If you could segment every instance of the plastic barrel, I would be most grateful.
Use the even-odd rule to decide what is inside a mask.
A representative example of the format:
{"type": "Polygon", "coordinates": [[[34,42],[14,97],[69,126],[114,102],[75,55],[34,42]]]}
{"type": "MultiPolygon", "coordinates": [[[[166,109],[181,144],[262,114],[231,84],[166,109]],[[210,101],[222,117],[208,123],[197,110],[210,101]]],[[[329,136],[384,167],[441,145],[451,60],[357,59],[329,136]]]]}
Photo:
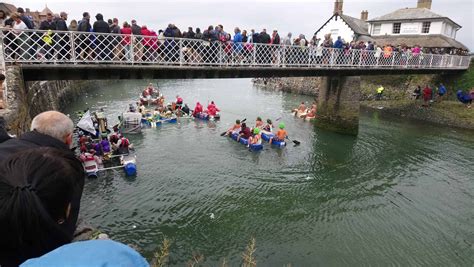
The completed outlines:
{"type": "Polygon", "coordinates": [[[136,169],[136,165],[133,163],[128,163],[124,166],[124,170],[127,176],[132,176],[136,175],[137,171],[136,169]]]}

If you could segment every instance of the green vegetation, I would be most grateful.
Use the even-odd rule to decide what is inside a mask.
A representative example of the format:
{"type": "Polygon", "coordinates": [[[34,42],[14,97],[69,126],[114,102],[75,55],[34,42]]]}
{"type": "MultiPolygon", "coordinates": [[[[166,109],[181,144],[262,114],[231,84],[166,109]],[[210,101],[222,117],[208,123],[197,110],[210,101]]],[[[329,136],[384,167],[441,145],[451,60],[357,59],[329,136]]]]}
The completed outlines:
{"type": "Polygon", "coordinates": [[[442,78],[445,82],[445,84],[455,92],[459,89],[466,91],[468,91],[474,89],[474,60],[472,60],[469,68],[468,71],[462,73],[462,74],[447,76],[442,76],[442,78]]]}
{"type": "MultiPolygon", "coordinates": [[[[171,245],[170,239],[164,238],[163,242],[155,253],[153,260],[151,264],[152,267],[162,267],[167,266],[168,259],[170,254],[170,243],[171,245]]],[[[254,237],[252,237],[246,247],[244,252],[242,254],[242,262],[241,266],[246,267],[257,267],[257,261],[254,254],[256,250],[256,241],[254,237]]],[[[204,259],[203,254],[193,253],[192,259],[188,261],[187,266],[192,267],[199,266],[204,259]]],[[[224,258],[219,266],[224,267],[229,266],[227,260],[224,258]]],[[[287,266],[291,266],[289,263],[287,266]]]]}

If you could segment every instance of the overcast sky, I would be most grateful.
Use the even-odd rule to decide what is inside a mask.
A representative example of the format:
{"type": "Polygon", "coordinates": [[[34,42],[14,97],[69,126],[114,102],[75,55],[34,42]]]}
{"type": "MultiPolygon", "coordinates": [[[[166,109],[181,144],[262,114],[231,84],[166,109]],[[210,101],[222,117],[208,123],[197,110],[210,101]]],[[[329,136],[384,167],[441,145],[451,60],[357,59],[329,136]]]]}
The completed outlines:
{"type": "MultiPolygon", "coordinates": [[[[171,0],[162,0],[158,1],[144,0],[135,1],[131,0],[97,0],[93,1],[85,0],[78,1],[62,0],[26,0],[22,1],[5,1],[16,6],[28,7],[32,10],[41,10],[47,5],[53,12],[58,13],[63,10],[69,14],[69,19],[81,19],[83,11],[87,11],[91,14],[93,22],[96,13],[102,13],[105,19],[117,17],[121,23],[125,20],[129,22],[135,18],[139,25],[146,25],[154,30],[165,29],[168,23],[175,23],[182,31],[186,31],[188,26],[206,28],[210,25],[223,24],[226,31],[231,32],[235,26],[249,30],[253,28],[260,31],[263,27],[269,30],[278,29],[282,36],[291,31],[293,35],[302,33],[309,37],[332,15],[334,0],[295,0],[291,1],[273,0],[237,0],[201,0],[197,1],[171,0]]],[[[457,34],[457,38],[474,52],[474,28],[473,24],[474,0],[433,0],[432,11],[439,14],[450,18],[463,27],[457,34]]],[[[344,14],[359,18],[361,10],[369,10],[369,19],[389,13],[397,9],[408,7],[416,7],[417,0],[344,0],[344,14]]]]}

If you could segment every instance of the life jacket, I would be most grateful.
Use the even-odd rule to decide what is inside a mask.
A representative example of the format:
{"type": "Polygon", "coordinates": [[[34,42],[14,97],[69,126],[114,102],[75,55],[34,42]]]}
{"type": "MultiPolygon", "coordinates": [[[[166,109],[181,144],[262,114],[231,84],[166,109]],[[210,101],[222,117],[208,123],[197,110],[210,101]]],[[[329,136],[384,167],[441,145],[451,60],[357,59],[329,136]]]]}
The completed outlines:
{"type": "Polygon", "coordinates": [[[123,148],[128,148],[130,143],[129,144],[129,140],[127,138],[123,137],[122,139],[121,137],[121,142],[120,147],[123,148]]]}

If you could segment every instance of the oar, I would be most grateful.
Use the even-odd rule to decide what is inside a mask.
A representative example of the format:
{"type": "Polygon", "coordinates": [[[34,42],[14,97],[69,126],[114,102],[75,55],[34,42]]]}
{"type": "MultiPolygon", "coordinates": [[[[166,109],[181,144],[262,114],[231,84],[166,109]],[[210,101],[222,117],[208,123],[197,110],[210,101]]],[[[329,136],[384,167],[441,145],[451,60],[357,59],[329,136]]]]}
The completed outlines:
{"type": "MultiPolygon", "coordinates": [[[[228,132],[226,131],[222,133],[221,132],[220,136],[223,136],[228,132]]],[[[245,117],[242,121],[241,119],[241,123],[245,122],[246,120],[246,119],[245,117]]]]}
{"type": "Polygon", "coordinates": [[[290,142],[291,140],[295,145],[299,145],[302,143],[299,141],[290,139],[287,135],[286,140],[287,138],[290,142]]]}

